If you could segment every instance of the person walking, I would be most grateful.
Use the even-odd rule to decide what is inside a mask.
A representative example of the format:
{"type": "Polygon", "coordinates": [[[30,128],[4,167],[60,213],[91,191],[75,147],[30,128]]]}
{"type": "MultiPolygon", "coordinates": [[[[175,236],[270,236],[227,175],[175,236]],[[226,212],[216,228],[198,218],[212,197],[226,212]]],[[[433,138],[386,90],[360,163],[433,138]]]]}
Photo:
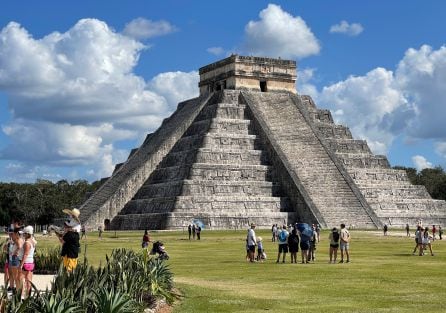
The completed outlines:
{"type": "Polygon", "coordinates": [[[299,247],[299,237],[298,237],[296,228],[293,228],[291,233],[288,238],[288,246],[291,258],[291,263],[297,263],[297,254],[299,247]]]}
{"type": "Polygon", "coordinates": [[[383,228],[384,237],[385,236],[387,236],[388,231],[388,227],[386,223],[383,228]]]}
{"type": "Polygon", "coordinates": [[[272,230],[272,242],[275,242],[276,241],[277,225],[275,224],[273,224],[272,228],[271,232],[272,230]]]}
{"type": "MultiPolygon", "coordinates": [[[[428,246],[431,254],[431,256],[434,256],[434,254],[432,250],[431,239],[430,235],[429,234],[429,229],[427,226],[424,230],[422,241],[423,247],[422,251],[426,250],[426,249],[428,246]]],[[[424,253],[423,254],[424,256],[424,253]]]]}
{"type": "Polygon", "coordinates": [[[255,230],[256,225],[253,223],[251,223],[251,227],[248,230],[246,242],[247,242],[247,247],[249,260],[250,262],[254,262],[256,245],[257,245],[255,230]]]}
{"type": "Polygon", "coordinates": [[[439,239],[442,240],[443,230],[441,226],[439,224],[439,239]]]}
{"type": "Polygon", "coordinates": [[[14,293],[21,288],[21,271],[20,264],[22,260],[23,256],[23,246],[24,242],[21,236],[21,232],[20,228],[15,228],[12,237],[12,245],[10,246],[9,261],[9,266],[10,274],[14,282],[12,292],[14,293]]]}
{"type": "Polygon", "coordinates": [[[145,229],[144,234],[142,240],[142,248],[144,249],[148,247],[149,246],[149,242],[151,242],[150,237],[147,229],[146,231],[145,229]]]}
{"type": "Polygon", "coordinates": [[[288,241],[287,241],[289,234],[287,230],[287,226],[285,225],[283,225],[281,230],[279,231],[278,236],[278,245],[279,243],[278,250],[278,254],[276,263],[279,263],[281,253],[283,253],[283,256],[282,263],[285,263],[286,254],[288,251],[288,241]]]}
{"type": "Polygon", "coordinates": [[[406,224],[406,228],[405,226],[406,232],[406,236],[409,237],[410,237],[410,229],[409,224],[406,224]]]}
{"type": "Polygon", "coordinates": [[[317,237],[316,227],[314,223],[312,226],[313,233],[311,237],[310,238],[310,244],[308,254],[308,260],[314,262],[315,260],[316,247],[317,237]]]}
{"type": "Polygon", "coordinates": [[[87,238],[85,225],[82,225],[81,228],[81,239],[83,239],[85,237],[86,240],[87,238]]]}
{"type": "Polygon", "coordinates": [[[436,230],[436,225],[433,225],[432,228],[432,240],[435,241],[436,239],[436,234],[437,228],[436,230]]]}
{"type": "Polygon", "coordinates": [[[201,233],[202,229],[201,226],[197,225],[196,230],[197,241],[198,240],[202,239],[201,238],[201,233]]]}
{"type": "Polygon", "coordinates": [[[196,227],[194,223],[192,226],[192,232],[193,240],[195,240],[196,234],[196,227]]]}
{"type": "Polygon", "coordinates": [[[23,257],[20,264],[22,280],[25,280],[22,289],[22,300],[28,298],[31,292],[32,288],[32,282],[34,267],[35,267],[34,258],[35,249],[37,242],[33,236],[33,226],[26,226],[23,230],[24,239],[23,250],[23,257]]]}
{"type": "Polygon", "coordinates": [[[329,236],[330,243],[329,252],[329,263],[336,263],[337,255],[338,250],[339,246],[340,235],[338,230],[335,226],[330,233],[329,236]]]}
{"type": "Polygon", "coordinates": [[[344,263],[344,253],[346,256],[346,263],[349,263],[350,261],[349,245],[351,238],[349,231],[346,229],[345,224],[341,224],[340,226],[341,228],[340,239],[341,259],[339,263],[344,263]]]}
{"type": "Polygon", "coordinates": [[[103,228],[101,224],[98,228],[98,236],[101,241],[102,239],[103,228]]]}
{"type": "Polygon", "coordinates": [[[189,240],[191,240],[192,232],[192,226],[190,223],[188,226],[188,236],[189,240]]]}

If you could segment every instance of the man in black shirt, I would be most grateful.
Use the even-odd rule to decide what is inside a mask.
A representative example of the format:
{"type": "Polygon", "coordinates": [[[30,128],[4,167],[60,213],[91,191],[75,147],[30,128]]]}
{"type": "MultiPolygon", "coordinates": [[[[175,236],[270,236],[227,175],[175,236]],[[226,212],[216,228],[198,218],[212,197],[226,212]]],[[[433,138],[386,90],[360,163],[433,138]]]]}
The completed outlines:
{"type": "Polygon", "coordinates": [[[78,226],[78,222],[72,218],[70,218],[64,222],[64,228],[65,232],[63,236],[59,238],[62,244],[62,250],[61,255],[63,258],[63,263],[64,267],[68,272],[72,272],[76,268],[77,264],[77,260],[80,246],[79,241],[79,233],[72,228],[78,226]]]}

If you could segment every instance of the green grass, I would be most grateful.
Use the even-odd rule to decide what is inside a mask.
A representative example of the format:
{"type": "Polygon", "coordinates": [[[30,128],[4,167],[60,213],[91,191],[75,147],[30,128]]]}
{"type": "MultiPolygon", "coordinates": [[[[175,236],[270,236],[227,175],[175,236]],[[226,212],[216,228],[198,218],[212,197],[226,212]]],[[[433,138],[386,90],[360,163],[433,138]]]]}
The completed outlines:
{"type": "MultiPolygon", "coordinates": [[[[421,257],[411,255],[414,245],[414,240],[404,236],[402,232],[390,231],[391,236],[383,237],[380,232],[352,230],[351,264],[328,264],[328,232],[321,233],[321,241],[317,248],[317,261],[313,264],[289,264],[289,256],[286,264],[276,264],[277,246],[270,242],[270,232],[265,230],[258,230],[256,234],[263,237],[268,259],[265,263],[250,264],[245,261],[245,231],[208,231],[204,230],[201,241],[188,241],[186,232],[151,232],[152,239],[163,241],[170,256],[169,264],[174,274],[176,285],[184,295],[174,308],[174,312],[288,312],[411,312],[422,311],[429,312],[446,312],[446,240],[433,242],[434,258],[429,255],[421,257]]],[[[105,254],[109,254],[113,248],[128,248],[139,249],[143,232],[116,232],[105,232],[103,241],[98,240],[97,233],[90,233],[87,241],[82,241],[83,249],[87,244],[87,255],[90,263],[96,265],[105,262],[105,254]]],[[[58,241],[54,238],[38,238],[40,246],[53,245],[58,241]]]]}

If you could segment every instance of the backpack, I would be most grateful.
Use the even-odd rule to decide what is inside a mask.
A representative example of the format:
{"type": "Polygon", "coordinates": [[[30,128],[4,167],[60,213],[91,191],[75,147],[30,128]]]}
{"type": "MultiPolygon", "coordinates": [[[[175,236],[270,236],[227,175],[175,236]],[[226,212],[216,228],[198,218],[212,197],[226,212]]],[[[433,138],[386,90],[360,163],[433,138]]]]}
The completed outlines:
{"type": "Polygon", "coordinates": [[[284,230],[280,232],[279,235],[279,240],[282,242],[286,242],[287,236],[286,230],[285,232],[284,230]]]}
{"type": "Polygon", "coordinates": [[[335,242],[339,242],[340,235],[339,232],[335,231],[337,232],[332,232],[333,237],[333,241],[335,242]]]}

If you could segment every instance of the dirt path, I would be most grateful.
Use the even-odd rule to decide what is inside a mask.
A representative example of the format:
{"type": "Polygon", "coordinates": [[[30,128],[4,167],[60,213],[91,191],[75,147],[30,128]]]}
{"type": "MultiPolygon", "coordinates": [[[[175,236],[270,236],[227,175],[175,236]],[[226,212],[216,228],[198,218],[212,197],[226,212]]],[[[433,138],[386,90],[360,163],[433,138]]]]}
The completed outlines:
{"type": "MultiPolygon", "coordinates": [[[[34,275],[33,278],[33,284],[40,290],[46,290],[47,287],[50,288],[52,279],[53,279],[54,275],[34,275]]],[[[0,275],[0,286],[4,287],[4,275],[2,272],[0,275]]]]}

